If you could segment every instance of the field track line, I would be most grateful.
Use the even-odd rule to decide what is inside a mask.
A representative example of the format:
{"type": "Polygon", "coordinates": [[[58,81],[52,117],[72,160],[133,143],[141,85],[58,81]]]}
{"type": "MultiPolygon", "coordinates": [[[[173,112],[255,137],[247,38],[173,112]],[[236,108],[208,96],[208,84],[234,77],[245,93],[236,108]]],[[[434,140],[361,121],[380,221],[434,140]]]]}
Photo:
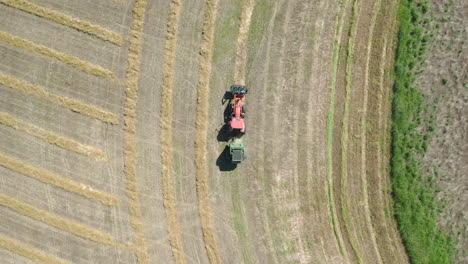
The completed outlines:
{"type": "Polygon", "coordinates": [[[17,118],[9,114],[4,112],[0,112],[0,124],[10,127],[17,130],[22,131],[37,138],[41,139],[50,144],[52,144],[67,150],[86,156],[91,157],[97,160],[107,161],[107,157],[103,151],[92,146],[82,144],[73,140],[72,139],[60,136],[54,133],[41,128],[35,126],[17,118]]]}
{"type": "Polygon", "coordinates": [[[124,110],[124,126],[123,130],[124,134],[124,172],[127,181],[126,194],[128,199],[130,215],[130,222],[132,227],[136,233],[135,238],[135,251],[139,264],[150,264],[147,245],[145,237],[141,209],[139,198],[136,165],[137,161],[136,138],[136,120],[137,114],[136,110],[138,97],[138,83],[139,79],[141,51],[145,13],[147,5],[147,0],[135,0],[132,12],[133,14],[130,29],[130,34],[128,56],[128,67],[126,75],[126,84],[124,110]]]}
{"type": "Polygon", "coordinates": [[[0,195],[0,206],[8,208],[20,214],[42,222],[61,230],[86,239],[109,246],[126,248],[126,246],[115,241],[114,237],[110,234],[99,231],[88,226],[65,218],[35,207],[29,204],[21,202],[11,197],[1,194],[0,195]]]}
{"type": "Polygon", "coordinates": [[[348,159],[347,155],[348,149],[348,132],[349,128],[348,124],[349,118],[350,91],[353,87],[352,82],[352,63],[354,43],[353,41],[356,35],[357,30],[357,26],[359,23],[359,4],[358,0],[354,0],[350,25],[346,54],[345,79],[345,95],[344,110],[342,122],[341,147],[341,205],[344,227],[351,247],[357,259],[357,263],[363,263],[361,256],[361,254],[351,233],[346,203],[348,170],[348,159]]]}
{"type": "MultiPolygon", "coordinates": [[[[371,56],[372,46],[374,34],[374,30],[376,23],[377,16],[380,10],[381,0],[374,2],[372,10],[376,10],[375,11],[371,19],[369,30],[369,36],[367,46],[367,56],[365,69],[364,84],[364,89],[363,108],[361,124],[361,176],[363,192],[366,223],[377,259],[376,262],[380,264],[383,263],[382,257],[379,250],[378,246],[375,232],[374,228],[372,224],[371,214],[369,206],[368,188],[367,175],[367,162],[366,158],[367,130],[366,132],[368,102],[368,98],[370,62],[371,56]]],[[[385,59],[384,55],[381,59],[385,59]]]]}
{"type": "Polygon", "coordinates": [[[326,151],[327,155],[327,184],[326,188],[328,209],[329,209],[330,225],[336,239],[336,242],[339,249],[346,262],[349,262],[349,258],[347,250],[343,247],[342,236],[340,228],[336,223],[336,213],[333,190],[333,168],[332,164],[333,158],[332,150],[333,146],[333,137],[334,117],[335,111],[336,81],[338,66],[338,60],[341,47],[340,42],[340,38],[342,34],[342,30],[344,25],[344,17],[349,0],[342,0],[339,2],[340,8],[337,15],[335,33],[335,37],[333,45],[332,64],[330,91],[330,98],[329,109],[327,115],[326,151]]]}
{"type": "Polygon", "coordinates": [[[172,103],[173,97],[174,77],[176,58],[176,51],[178,24],[182,2],[179,0],[172,0],[171,2],[167,25],[166,34],[163,76],[162,82],[161,105],[161,117],[160,121],[161,131],[161,154],[163,189],[164,206],[168,223],[168,232],[172,250],[176,263],[183,264],[187,262],[183,246],[183,242],[177,213],[176,196],[173,179],[173,158],[172,125],[173,107],[172,103]]]}
{"type": "Polygon", "coordinates": [[[119,46],[123,45],[124,41],[123,37],[116,33],[87,21],[82,20],[50,9],[39,6],[32,2],[23,0],[0,0],[0,3],[9,6],[26,12],[62,25],[70,27],[82,32],[95,36],[103,40],[108,41],[119,46]]]}
{"type": "Polygon", "coordinates": [[[31,247],[27,245],[0,235],[0,247],[16,254],[32,260],[38,263],[51,264],[69,264],[69,262],[63,260],[51,255],[45,253],[37,249],[31,247]]]}
{"type": "Polygon", "coordinates": [[[109,206],[119,206],[120,201],[117,197],[111,194],[93,189],[89,186],[72,180],[61,176],[49,171],[31,166],[6,155],[0,153],[0,166],[1,166],[16,172],[35,179],[47,184],[49,184],[61,188],[65,190],[85,197],[91,200],[96,201],[109,206]]]}
{"type": "Polygon", "coordinates": [[[239,33],[237,41],[236,54],[235,69],[234,74],[234,83],[237,84],[244,85],[246,76],[247,52],[248,36],[249,34],[251,19],[253,11],[255,4],[255,0],[243,0],[242,12],[240,19],[239,33]]]}
{"type": "Polygon", "coordinates": [[[93,64],[89,62],[68,54],[60,52],[42,45],[37,44],[33,42],[3,31],[0,31],[0,42],[8,44],[17,48],[23,49],[37,55],[43,56],[58,61],[63,64],[68,65],[81,71],[85,73],[109,80],[118,82],[117,78],[113,72],[98,65],[93,64]]]}
{"type": "Polygon", "coordinates": [[[89,104],[84,103],[80,101],[63,96],[58,95],[48,92],[45,88],[38,86],[32,84],[15,78],[15,77],[4,74],[0,71],[0,84],[22,92],[26,94],[32,95],[45,98],[50,102],[54,103],[67,109],[74,112],[105,122],[116,125],[120,123],[117,115],[113,113],[108,111],[89,104]]]}
{"type": "Polygon", "coordinates": [[[210,78],[212,66],[211,64],[215,29],[218,0],[206,0],[205,15],[200,46],[199,69],[197,89],[196,121],[195,125],[196,129],[195,136],[195,148],[196,184],[199,206],[199,212],[201,221],[203,237],[209,260],[211,264],[221,263],[221,260],[216,243],[215,234],[212,222],[212,214],[209,196],[209,174],[207,160],[207,141],[208,119],[209,104],[208,103],[210,78]]]}

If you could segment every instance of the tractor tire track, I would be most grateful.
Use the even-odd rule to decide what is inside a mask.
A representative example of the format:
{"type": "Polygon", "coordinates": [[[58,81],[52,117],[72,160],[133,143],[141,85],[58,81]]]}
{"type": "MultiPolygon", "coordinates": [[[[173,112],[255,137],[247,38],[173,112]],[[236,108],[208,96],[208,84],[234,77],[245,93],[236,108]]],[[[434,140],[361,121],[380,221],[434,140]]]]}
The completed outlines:
{"type": "Polygon", "coordinates": [[[42,222],[61,230],[86,239],[109,246],[125,248],[126,245],[116,242],[114,237],[110,234],[99,231],[82,224],[48,212],[49,211],[42,210],[25,203],[19,201],[11,197],[1,194],[0,195],[0,206],[8,208],[20,214],[42,222]]]}
{"type": "Polygon", "coordinates": [[[46,57],[57,61],[66,65],[70,66],[83,72],[91,75],[109,80],[118,82],[117,78],[113,72],[98,65],[93,64],[89,62],[68,54],[61,52],[55,50],[42,45],[37,44],[33,42],[3,31],[0,31],[0,42],[2,42],[17,48],[25,50],[34,54],[46,57]]]}
{"type": "Polygon", "coordinates": [[[218,0],[206,0],[205,17],[202,33],[202,39],[200,44],[199,77],[197,88],[197,94],[196,117],[195,125],[196,129],[195,138],[195,147],[196,185],[199,204],[199,211],[202,228],[203,237],[209,260],[211,264],[221,263],[221,259],[219,253],[216,243],[215,232],[213,228],[211,208],[209,194],[210,194],[208,176],[209,178],[207,159],[207,141],[208,115],[209,105],[208,107],[209,84],[212,67],[211,66],[212,55],[218,0]]]}
{"type": "Polygon", "coordinates": [[[338,222],[334,199],[333,172],[333,137],[335,109],[335,103],[337,81],[338,63],[341,48],[340,42],[344,25],[344,18],[349,1],[345,0],[340,2],[340,10],[337,15],[335,33],[335,37],[333,45],[332,63],[330,91],[330,99],[327,117],[327,131],[326,135],[327,149],[327,186],[326,184],[327,201],[331,228],[335,237],[337,245],[346,262],[349,262],[349,256],[347,250],[343,244],[343,236],[341,233],[341,228],[338,222]]]}
{"type": "Polygon", "coordinates": [[[30,135],[43,140],[48,143],[73,152],[102,161],[107,161],[107,157],[105,153],[101,150],[91,146],[82,144],[73,140],[72,139],[60,136],[54,133],[35,126],[24,121],[16,118],[9,114],[4,112],[0,112],[0,124],[1,124],[26,133],[30,135]]]}
{"type": "MultiPolygon", "coordinates": [[[[371,212],[369,208],[368,182],[367,179],[368,175],[367,170],[367,164],[366,155],[368,154],[366,146],[367,144],[367,125],[368,119],[367,112],[369,97],[370,62],[373,46],[374,30],[377,18],[381,5],[381,0],[375,2],[372,10],[374,10],[370,23],[367,45],[366,44],[367,52],[367,58],[365,66],[364,81],[364,93],[362,110],[361,129],[361,177],[364,202],[364,208],[366,220],[366,225],[370,235],[374,252],[377,257],[376,261],[379,263],[384,263],[378,247],[375,231],[371,217],[371,212]]],[[[385,59],[385,57],[381,59],[385,59]]]]}
{"type": "Polygon", "coordinates": [[[246,72],[247,56],[247,48],[248,38],[251,20],[252,15],[255,4],[255,0],[243,0],[242,12],[240,20],[239,34],[238,36],[237,43],[234,79],[235,84],[245,85],[246,72]]]}
{"type": "Polygon", "coordinates": [[[119,206],[120,201],[117,197],[111,194],[93,189],[89,186],[69,179],[61,176],[49,171],[31,166],[6,155],[0,153],[0,166],[1,166],[16,172],[35,179],[47,184],[49,184],[61,188],[65,190],[85,197],[91,200],[100,202],[103,204],[111,206],[119,206]]]}
{"type": "Polygon", "coordinates": [[[174,78],[176,55],[177,31],[180,11],[182,3],[178,0],[172,0],[170,6],[170,11],[167,24],[163,75],[161,99],[161,155],[163,188],[164,206],[166,212],[166,216],[168,220],[168,228],[169,238],[176,263],[183,264],[187,262],[184,250],[183,243],[177,211],[176,196],[173,179],[173,151],[172,132],[173,106],[172,102],[173,98],[174,78]]]}
{"type": "Polygon", "coordinates": [[[16,254],[32,260],[39,263],[50,264],[70,264],[66,261],[45,253],[37,249],[31,247],[27,245],[6,237],[0,235],[0,247],[10,251],[16,254]]]}
{"type": "MultiPolygon", "coordinates": [[[[316,188],[323,184],[325,179],[320,172],[323,168],[321,159],[325,160],[325,156],[316,151],[324,145],[321,133],[326,130],[323,126],[323,112],[324,100],[317,96],[317,94],[326,94],[328,88],[320,82],[318,76],[327,76],[330,65],[326,54],[332,49],[324,47],[328,41],[333,39],[327,37],[333,33],[333,29],[325,27],[326,21],[333,17],[334,10],[330,6],[334,4],[330,1],[321,1],[312,7],[317,10],[325,10],[328,12],[311,12],[317,14],[316,18],[307,24],[313,25],[311,31],[307,35],[310,39],[311,43],[307,49],[311,54],[301,55],[307,57],[310,63],[303,73],[305,80],[305,87],[313,87],[317,90],[312,92],[307,88],[306,94],[302,99],[300,107],[300,112],[305,113],[305,125],[299,125],[297,137],[298,147],[298,155],[297,166],[299,172],[303,171],[302,182],[299,183],[299,195],[302,196],[301,210],[305,216],[304,224],[303,230],[311,230],[305,233],[305,241],[308,249],[314,257],[314,262],[319,263],[330,263],[330,257],[337,253],[330,247],[331,253],[326,254],[323,249],[324,235],[328,230],[319,226],[312,228],[310,223],[319,223],[323,222],[322,217],[316,215],[313,211],[318,210],[317,208],[327,208],[320,205],[327,203],[321,199],[317,199],[317,197],[323,198],[325,194],[320,192],[321,188],[316,188]]],[[[325,240],[333,240],[333,238],[328,238],[325,240]]]]}
{"type": "Polygon", "coordinates": [[[0,3],[23,11],[34,15],[68,27],[73,28],[77,30],[97,37],[103,40],[108,41],[116,45],[121,46],[123,45],[124,41],[123,37],[116,33],[109,30],[93,24],[89,22],[46,8],[37,5],[32,2],[23,0],[0,0],[0,3]]]}
{"type": "Polygon", "coordinates": [[[137,259],[140,264],[146,264],[150,263],[143,225],[141,207],[139,199],[137,175],[137,171],[136,167],[137,163],[136,134],[136,120],[137,114],[136,110],[138,98],[138,89],[141,51],[143,32],[143,28],[147,4],[147,0],[135,0],[132,12],[132,22],[130,28],[130,35],[128,51],[128,67],[126,77],[126,82],[124,110],[124,126],[123,130],[124,136],[124,172],[127,181],[126,192],[130,213],[130,223],[136,234],[134,245],[137,259]]]}

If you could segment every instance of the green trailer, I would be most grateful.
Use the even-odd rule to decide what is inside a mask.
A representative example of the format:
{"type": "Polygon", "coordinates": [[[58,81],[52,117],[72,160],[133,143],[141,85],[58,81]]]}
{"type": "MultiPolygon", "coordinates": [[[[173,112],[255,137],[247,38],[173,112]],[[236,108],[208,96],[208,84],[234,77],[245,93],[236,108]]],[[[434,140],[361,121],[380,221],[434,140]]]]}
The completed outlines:
{"type": "Polygon", "coordinates": [[[229,144],[229,152],[231,159],[231,163],[234,164],[238,164],[242,162],[242,161],[246,159],[246,152],[244,144],[242,144],[241,140],[237,138],[235,138],[234,141],[229,144]]]}

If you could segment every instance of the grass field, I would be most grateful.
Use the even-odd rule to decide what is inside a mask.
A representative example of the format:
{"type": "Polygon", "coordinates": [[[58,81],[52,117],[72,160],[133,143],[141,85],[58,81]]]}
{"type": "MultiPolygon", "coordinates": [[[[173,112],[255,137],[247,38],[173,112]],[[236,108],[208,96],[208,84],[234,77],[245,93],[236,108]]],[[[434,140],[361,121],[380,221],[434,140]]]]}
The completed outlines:
{"type": "Polygon", "coordinates": [[[437,191],[433,181],[422,174],[419,160],[426,153],[431,133],[434,129],[433,120],[426,112],[431,110],[430,105],[426,102],[424,94],[414,85],[416,71],[424,61],[424,57],[430,37],[425,24],[429,23],[424,19],[424,15],[428,10],[427,1],[405,1],[401,1],[398,17],[400,22],[396,57],[394,95],[393,103],[392,152],[391,165],[393,194],[395,205],[395,212],[401,234],[411,262],[416,263],[451,263],[454,247],[451,237],[444,233],[438,226],[437,214],[441,205],[436,202],[435,197],[437,191]]]}

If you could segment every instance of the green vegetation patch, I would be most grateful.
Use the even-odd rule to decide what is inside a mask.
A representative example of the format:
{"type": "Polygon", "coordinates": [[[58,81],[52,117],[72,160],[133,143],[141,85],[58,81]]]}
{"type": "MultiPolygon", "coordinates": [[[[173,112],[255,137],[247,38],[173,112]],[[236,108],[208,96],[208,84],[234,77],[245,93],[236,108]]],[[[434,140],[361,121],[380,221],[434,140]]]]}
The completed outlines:
{"type": "Polygon", "coordinates": [[[399,7],[398,18],[400,23],[398,37],[395,66],[395,78],[393,103],[392,150],[391,166],[393,195],[395,204],[395,214],[408,255],[412,263],[432,263],[436,264],[451,263],[455,247],[452,238],[441,229],[438,224],[438,212],[442,207],[436,200],[437,191],[433,179],[423,176],[420,167],[420,159],[426,153],[431,133],[434,129],[434,120],[433,115],[425,114],[430,109],[422,92],[414,86],[416,72],[423,62],[428,43],[430,40],[427,20],[424,15],[428,12],[428,0],[402,0],[399,7]]]}

